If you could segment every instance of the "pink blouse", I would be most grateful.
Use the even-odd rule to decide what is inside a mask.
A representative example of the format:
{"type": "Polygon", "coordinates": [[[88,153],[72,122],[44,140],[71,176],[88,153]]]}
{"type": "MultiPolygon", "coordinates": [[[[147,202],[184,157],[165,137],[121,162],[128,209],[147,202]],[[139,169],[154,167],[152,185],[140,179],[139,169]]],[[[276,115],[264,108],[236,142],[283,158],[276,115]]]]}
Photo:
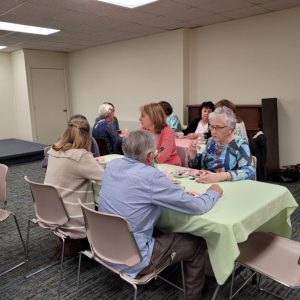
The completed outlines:
{"type": "Polygon", "coordinates": [[[157,150],[163,147],[164,149],[160,154],[157,160],[158,163],[164,163],[179,166],[183,165],[182,164],[181,160],[177,153],[175,141],[175,135],[173,130],[168,126],[165,126],[158,137],[157,142],[156,148],[157,150]]]}

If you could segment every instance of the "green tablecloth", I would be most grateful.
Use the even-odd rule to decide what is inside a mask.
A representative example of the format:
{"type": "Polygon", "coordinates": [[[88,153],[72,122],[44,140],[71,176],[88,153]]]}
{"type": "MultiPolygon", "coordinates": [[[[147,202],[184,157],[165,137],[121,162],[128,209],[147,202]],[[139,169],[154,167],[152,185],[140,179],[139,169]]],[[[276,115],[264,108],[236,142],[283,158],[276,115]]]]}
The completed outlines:
{"type": "MultiPolygon", "coordinates": [[[[235,260],[239,255],[238,243],[245,241],[252,232],[257,231],[269,231],[283,236],[290,237],[291,233],[290,215],[295,210],[298,205],[288,189],[279,185],[271,184],[248,180],[243,181],[231,182],[223,182],[219,185],[224,189],[224,195],[213,208],[205,214],[193,216],[181,213],[168,209],[163,209],[159,222],[157,226],[164,231],[169,232],[184,232],[193,234],[202,237],[206,240],[210,259],[216,278],[219,284],[223,284],[230,275],[233,269],[235,260]]],[[[186,191],[204,192],[210,185],[200,184],[187,178],[181,179],[180,180],[186,191]]],[[[173,171],[180,168],[170,165],[162,164],[157,166],[161,170],[173,171]]],[[[121,156],[111,155],[105,158],[110,160],[121,156]]]]}

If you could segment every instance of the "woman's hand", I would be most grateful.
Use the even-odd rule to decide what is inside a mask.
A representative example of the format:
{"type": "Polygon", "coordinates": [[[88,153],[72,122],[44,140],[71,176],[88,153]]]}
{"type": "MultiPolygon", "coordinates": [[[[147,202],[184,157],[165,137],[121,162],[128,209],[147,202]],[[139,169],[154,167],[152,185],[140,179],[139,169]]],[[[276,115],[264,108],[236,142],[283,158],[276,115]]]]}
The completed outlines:
{"type": "Polygon", "coordinates": [[[100,156],[99,157],[95,157],[95,160],[98,162],[104,162],[105,161],[104,157],[100,156]]]}
{"type": "Polygon", "coordinates": [[[126,136],[128,135],[129,131],[129,129],[123,129],[120,134],[121,137],[126,136]]]}
{"type": "Polygon", "coordinates": [[[196,146],[196,142],[194,141],[192,141],[189,146],[187,150],[188,155],[189,159],[194,159],[196,157],[197,153],[196,146]]]}
{"type": "Polygon", "coordinates": [[[199,134],[195,133],[190,133],[185,137],[192,140],[193,140],[198,138],[199,136],[199,134]]]}
{"type": "Polygon", "coordinates": [[[200,174],[199,178],[196,179],[196,182],[201,183],[205,183],[203,184],[210,183],[215,183],[226,180],[226,178],[224,174],[228,174],[224,172],[219,173],[215,173],[208,171],[204,170],[200,170],[200,174]]]}

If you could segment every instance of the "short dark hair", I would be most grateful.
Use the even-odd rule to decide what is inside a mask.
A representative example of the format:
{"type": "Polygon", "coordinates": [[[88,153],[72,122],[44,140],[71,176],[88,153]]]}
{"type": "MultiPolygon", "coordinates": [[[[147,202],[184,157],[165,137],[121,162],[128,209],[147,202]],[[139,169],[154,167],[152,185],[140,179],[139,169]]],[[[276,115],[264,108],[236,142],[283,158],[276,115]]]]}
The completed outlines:
{"type": "Polygon", "coordinates": [[[170,103],[166,101],[160,101],[159,103],[163,109],[166,115],[168,116],[172,114],[173,113],[173,109],[170,103]]]}
{"type": "Polygon", "coordinates": [[[200,106],[199,111],[200,109],[200,119],[202,114],[202,112],[203,108],[207,108],[212,110],[213,112],[215,109],[215,108],[214,104],[210,101],[207,101],[203,102],[200,106]]]}

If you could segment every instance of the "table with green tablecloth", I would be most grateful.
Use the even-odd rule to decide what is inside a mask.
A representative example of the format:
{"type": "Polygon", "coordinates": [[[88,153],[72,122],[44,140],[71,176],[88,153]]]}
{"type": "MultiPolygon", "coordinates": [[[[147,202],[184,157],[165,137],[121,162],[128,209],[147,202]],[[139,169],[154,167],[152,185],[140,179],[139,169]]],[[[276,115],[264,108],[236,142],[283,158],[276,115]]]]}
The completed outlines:
{"type": "MultiPolygon", "coordinates": [[[[287,188],[278,185],[248,180],[243,181],[229,182],[221,182],[220,185],[224,191],[223,197],[217,203],[210,211],[202,215],[195,215],[193,216],[181,213],[168,209],[163,209],[160,219],[157,225],[160,229],[166,232],[184,232],[203,237],[206,241],[211,264],[218,283],[222,285],[230,275],[233,269],[235,260],[239,255],[238,243],[244,242],[253,231],[260,231],[271,232],[290,238],[291,230],[290,215],[298,206],[294,198],[287,188]]],[[[209,186],[209,184],[201,184],[194,181],[188,177],[179,179],[182,187],[187,191],[203,193],[209,186]]],[[[161,164],[156,167],[162,170],[171,172],[180,168],[178,167],[165,164],[161,164]]],[[[121,156],[114,155],[110,155],[105,157],[107,161],[121,156]]]]}

